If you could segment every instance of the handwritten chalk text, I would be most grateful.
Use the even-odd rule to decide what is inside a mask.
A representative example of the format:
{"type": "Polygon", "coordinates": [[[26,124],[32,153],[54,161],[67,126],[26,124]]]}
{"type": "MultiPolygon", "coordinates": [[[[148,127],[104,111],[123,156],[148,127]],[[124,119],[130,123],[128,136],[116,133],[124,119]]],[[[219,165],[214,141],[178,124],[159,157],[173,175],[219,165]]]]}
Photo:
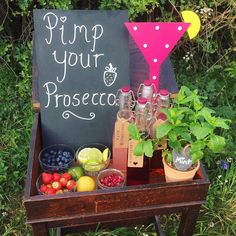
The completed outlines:
{"type": "Polygon", "coordinates": [[[105,105],[114,106],[116,103],[116,95],[112,93],[92,93],[94,94],[84,93],[85,94],[76,93],[72,95],[66,94],[58,94],[57,90],[57,85],[53,82],[48,81],[50,82],[46,82],[43,86],[46,90],[47,99],[47,103],[44,108],[48,108],[49,106],[53,106],[57,108],[61,105],[65,107],[69,107],[71,106],[76,107],[82,105],[89,105],[91,104],[95,106],[99,105],[100,106],[107,106],[105,105]]]}

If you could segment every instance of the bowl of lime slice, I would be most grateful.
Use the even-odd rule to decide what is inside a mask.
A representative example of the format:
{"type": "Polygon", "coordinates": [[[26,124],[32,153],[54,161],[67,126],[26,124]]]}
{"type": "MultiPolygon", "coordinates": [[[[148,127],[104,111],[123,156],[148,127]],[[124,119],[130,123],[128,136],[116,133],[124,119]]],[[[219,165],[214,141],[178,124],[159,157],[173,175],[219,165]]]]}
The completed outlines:
{"type": "Polygon", "coordinates": [[[96,176],[102,170],[103,170],[108,167],[111,157],[111,152],[109,148],[105,145],[98,143],[90,143],[92,144],[87,144],[80,147],[76,152],[76,159],[78,163],[82,166],[84,170],[86,175],[92,176],[96,176]]]}

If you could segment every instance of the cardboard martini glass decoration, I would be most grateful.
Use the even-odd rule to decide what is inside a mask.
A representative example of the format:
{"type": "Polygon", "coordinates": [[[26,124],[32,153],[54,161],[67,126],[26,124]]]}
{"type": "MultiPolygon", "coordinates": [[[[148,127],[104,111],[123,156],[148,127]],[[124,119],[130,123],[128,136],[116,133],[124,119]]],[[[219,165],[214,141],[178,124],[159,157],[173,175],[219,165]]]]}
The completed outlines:
{"type": "Polygon", "coordinates": [[[190,23],[178,22],[127,22],[125,24],[129,32],[142,53],[144,57],[149,65],[149,77],[150,81],[154,84],[158,92],[159,77],[160,71],[160,66],[186,31],[190,25],[190,23]]]}

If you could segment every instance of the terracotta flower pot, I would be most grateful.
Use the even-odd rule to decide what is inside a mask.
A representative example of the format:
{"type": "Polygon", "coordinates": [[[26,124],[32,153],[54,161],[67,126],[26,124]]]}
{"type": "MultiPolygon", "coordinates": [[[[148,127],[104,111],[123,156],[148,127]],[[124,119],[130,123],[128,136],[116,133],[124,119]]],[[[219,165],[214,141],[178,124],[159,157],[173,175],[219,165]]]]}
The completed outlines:
{"type": "Polygon", "coordinates": [[[168,164],[167,163],[164,157],[163,156],[162,161],[164,166],[164,170],[165,174],[166,182],[174,182],[183,181],[192,180],[200,166],[200,161],[197,162],[197,164],[196,168],[193,169],[188,171],[180,171],[173,168],[168,164]]]}

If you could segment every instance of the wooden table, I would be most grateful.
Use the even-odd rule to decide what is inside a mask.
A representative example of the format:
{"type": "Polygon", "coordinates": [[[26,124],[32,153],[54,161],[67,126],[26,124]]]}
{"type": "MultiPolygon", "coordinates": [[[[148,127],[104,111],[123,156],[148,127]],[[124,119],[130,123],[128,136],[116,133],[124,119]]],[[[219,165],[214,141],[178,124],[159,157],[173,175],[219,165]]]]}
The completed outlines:
{"type": "MultiPolygon", "coordinates": [[[[61,228],[58,232],[62,235],[71,232],[85,230],[95,228],[99,222],[100,226],[109,227],[128,226],[140,224],[147,224],[156,221],[157,229],[161,231],[159,222],[157,216],[165,214],[176,213],[181,213],[181,217],[178,235],[189,236],[193,235],[195,225],[201,205],[205,202],[209,185],[209,181],[202,164],[193,181],[173,183],[166,183],[164,179],[163,167],[160,165],[159,169],[151,173],[151,184],[135,186],[128,186],[121,189],[109,190],[98,190],[91,192],[78,193],[78,192],[55,195],[38,195],[35,183],[37,178],[41,172],[38,160],[38,155],[41,149],[41,138],[40,113],[36,113],[32,133],[32,137],[30,149],[25,191],[24,200],[27,216],[27,223],[32,225],[34,235],[43,236],[49,235],[48,228],[61,228]]],[[[164,234],[160,232],[160,236],[164,234]]]]}

